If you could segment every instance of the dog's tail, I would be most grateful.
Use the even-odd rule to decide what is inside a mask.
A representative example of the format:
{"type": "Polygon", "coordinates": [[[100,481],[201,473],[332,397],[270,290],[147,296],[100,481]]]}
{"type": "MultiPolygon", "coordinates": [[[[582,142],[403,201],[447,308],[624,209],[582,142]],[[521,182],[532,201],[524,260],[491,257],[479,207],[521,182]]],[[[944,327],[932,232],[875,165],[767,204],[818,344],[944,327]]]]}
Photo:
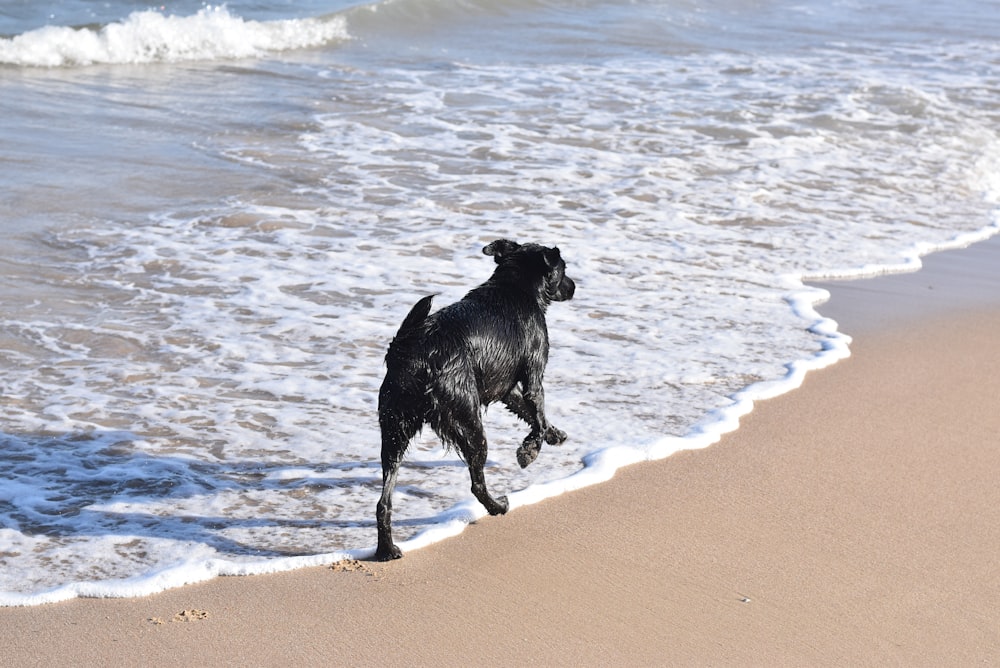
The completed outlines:
{"type": "Polygon", "coordinates": [[[395,360],[399,364],[410,355],[406,354],[417,344],[418,337],[416,336],[422,329],[424,323],[429,315],[434,295],[430,295],[419,300],[410,310],[390,344],[386,356],[386,362],[391,366],[395,360]]]}
{"type": "Polygon", "coordinates": [[[417,302],[411,309],[405,318],[398,331],[395,338],[399,339],[408,337],[408,335],[421,326],[429,314],[432,305],[432,301],[435,295],[428,295],[417,302]]]}

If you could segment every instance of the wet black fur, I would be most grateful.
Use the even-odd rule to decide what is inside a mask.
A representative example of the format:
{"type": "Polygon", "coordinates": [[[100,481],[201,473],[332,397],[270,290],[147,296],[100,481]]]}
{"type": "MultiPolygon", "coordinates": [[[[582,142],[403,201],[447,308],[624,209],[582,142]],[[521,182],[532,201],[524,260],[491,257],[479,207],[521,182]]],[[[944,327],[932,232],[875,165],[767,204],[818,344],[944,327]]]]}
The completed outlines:
{"type": "Polygon", "coordinates": [[[391,537],[392,495],[400,465],[408,445],[424,424],[429,424],[446,446],[454,447],[468,465],[474,494],[491,515],[504,514],[508,508],[507,497],[492,498],[485,485],[484,472],[488,449],[482,423],[482,407],[500,401],[531,427],[517,453],[518,463],[524,468],[536,458],[544,441],[552,445],[566,441],[567,435],[549,423],[544,413],[543,377],[550,347],[544,313],[551,302],[572,299],[576,285],[565,273],[565,264],[558,249],[498,239],[485,247],[483,253],[494,257],[497,267],[489,280],[469,292],[463,299],[431,314],[432,295],[415,303],[390,345],[386,356],[387,372],[379,394],[379,419],[382,441],[383,490],[376,509],[378,543],[375,558],[382,561],[403,556],[391,537]]]}

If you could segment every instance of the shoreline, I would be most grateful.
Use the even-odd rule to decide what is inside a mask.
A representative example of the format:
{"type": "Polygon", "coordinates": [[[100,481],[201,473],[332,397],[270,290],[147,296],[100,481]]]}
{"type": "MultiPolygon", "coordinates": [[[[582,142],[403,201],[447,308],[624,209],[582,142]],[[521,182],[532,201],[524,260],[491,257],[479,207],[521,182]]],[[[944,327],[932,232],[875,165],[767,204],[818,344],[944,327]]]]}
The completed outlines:
{"type": "Polygon", "coordinates": [[[483,665],[725,664],[864,664],[951,665],[1000,660],[1000,576],[994,573],[995,546],[1000,544],[1000,491],[994,480],[999,467],[1000,359],[996,333],[1000,327],[1000,236],[967,248],[928,255],[920,272],[849,281],[809,283],[830,290],[832,299],[814,308],[854,339],[849,358],[807,375],[801,388],[758,404],[714,446],[620,469],[612,480],[517,509],[503,518],[484,518],[457,536],[388,564],[365,562],[267,575],[219,578],[137,599],[81,599],[27,608],[0,608],[0,650],[11,665],[181,664],[312,665],[442,665],[474,662],[483,665]]]}

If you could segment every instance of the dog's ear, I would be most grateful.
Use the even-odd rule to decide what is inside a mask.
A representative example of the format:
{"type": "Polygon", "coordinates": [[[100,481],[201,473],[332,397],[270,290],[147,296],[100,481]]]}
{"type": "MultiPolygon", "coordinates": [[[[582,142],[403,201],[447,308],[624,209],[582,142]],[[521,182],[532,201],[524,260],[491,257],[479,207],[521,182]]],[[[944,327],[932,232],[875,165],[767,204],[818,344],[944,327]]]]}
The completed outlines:
{"type": "Polygon", "coordinates": [[[558,247],[553,247],[544,251],[543,256],[547,267],[551,269],[557,266],[562,260],[558,247]]]}
{"type": "Polygon", "coordinates": [[[501,239],[492,242],[483,248],[483,254],[494,256],[495,261],[499,264],[502,259],[519,248],[521,246],[516,242],[505,239],[501,239]]]}

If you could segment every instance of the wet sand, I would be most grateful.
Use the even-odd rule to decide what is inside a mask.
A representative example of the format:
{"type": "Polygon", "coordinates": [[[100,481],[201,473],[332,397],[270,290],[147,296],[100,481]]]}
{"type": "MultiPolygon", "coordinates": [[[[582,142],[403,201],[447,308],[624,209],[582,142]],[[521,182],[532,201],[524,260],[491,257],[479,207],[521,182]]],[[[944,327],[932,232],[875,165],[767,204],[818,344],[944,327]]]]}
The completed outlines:
{"type": "Polygon", "coordinates": [[[1000,662],[1000,484],[1000,239],[930,257],[921,272],[831,285],[833,299],[818,309],[855,338],[850,359],[808,375],[802,389],[758,404],[740,428],[713,447],[623,469],[612,481],[478,522],[461,535],[388,564],[358,563],[265,576],[222,578],[134,600],[79,600],[37,607],[0,609],[0,655],[7,666],[120,665],[486,665],[965,665],[1000,662]]]}

